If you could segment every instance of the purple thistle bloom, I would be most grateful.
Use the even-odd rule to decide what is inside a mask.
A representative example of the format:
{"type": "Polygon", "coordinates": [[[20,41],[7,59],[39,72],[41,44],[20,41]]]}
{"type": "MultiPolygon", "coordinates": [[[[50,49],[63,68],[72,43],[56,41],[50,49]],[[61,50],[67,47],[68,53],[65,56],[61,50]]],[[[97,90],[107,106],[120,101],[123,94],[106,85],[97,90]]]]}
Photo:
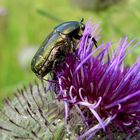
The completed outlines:
{"type": "Polygon", "coordinates": [[[67,124],[69,120],[69,113],[74,106],[78,111],[86,127],[86,131],[77,138],[81,140],[85,138],[88,140],[94,137],[100,132],[104,135],[111,139],[113,138],[113,131],[119,132],[125,134],[124,138],[128,139],[131,137],[135,137],[140,131],[140,58],[130,67],[126,67],[124,64],[124,60],[129,53],[130,53],[132,48],[136,47],[139,43],[134,44],[134,40],[128,43],[128,38],[121,39],[117,45],[115,51],[114,51],[112,47],[113,43],[102,44],[95,49],[92,39],[93,36],[97,41],[99,38],[98,33],[98,25],[91,25],[90,21],[88,21],[83,35],[78,45],[76,52],[67,56],[64,63],[58,67],[55,71],[55,73],[58,79],[58,88],[59,90],[58,99],[64,102],[65,106],[65,119],[67,124]],[[135,47],[128,48],[133,45],[135,47]]]}

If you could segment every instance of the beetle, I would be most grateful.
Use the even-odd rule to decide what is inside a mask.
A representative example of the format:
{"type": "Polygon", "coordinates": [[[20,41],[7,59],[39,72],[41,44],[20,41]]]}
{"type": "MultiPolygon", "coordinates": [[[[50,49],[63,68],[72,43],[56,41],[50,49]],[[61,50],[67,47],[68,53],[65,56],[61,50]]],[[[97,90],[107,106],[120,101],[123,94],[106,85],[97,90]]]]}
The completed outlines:
{"type": "MultiPolygon", "coordinates": [[[[54,29],[48,36],[45,40],[42,45],[38,50],[34,56],[31,63],[31,68],[34,73],[39,77],[41,78],[45,77],[48,73],[53,71],[65,58],[68,53],[73,52],[74,52],[75,49],[73,44],[82,37],[83,32],[85,28],[85,26],[83,23],[83,18],[80,22],[76,21],[73,21],[65,22],[61,24],[54,28],[54,29]]],[[[96,41],[94,38],[92,40],[97,48],[96,41]]]]}

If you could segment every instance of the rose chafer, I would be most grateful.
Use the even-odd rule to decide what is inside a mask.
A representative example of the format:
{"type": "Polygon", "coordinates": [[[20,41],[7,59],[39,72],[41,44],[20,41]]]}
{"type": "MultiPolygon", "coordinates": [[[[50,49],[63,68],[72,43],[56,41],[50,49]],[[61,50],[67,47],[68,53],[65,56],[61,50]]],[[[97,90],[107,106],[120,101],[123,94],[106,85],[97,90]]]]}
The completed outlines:
{"type": "MultiPolygon", "coordinates": [[[[83,32],[85,28],[85,26],[83,23],[83,18],[80,22],[76,21],[73,21],[65,22],[61,24],[54,28],[54,29],[49,35],[38,50],[34,56],[31,63],[31,68],[32,70],[38,77],[42,78],[48,74],[50,72],[51,72],[64,60],[68,53],[74,52],[77,49],[75,48],[74,47],[74,43],[82,37],[83,32]]],[[[96,42],[96,41],[93,37],[92,41],[93,40],[96,47],[97,47],[96,42]]]]}

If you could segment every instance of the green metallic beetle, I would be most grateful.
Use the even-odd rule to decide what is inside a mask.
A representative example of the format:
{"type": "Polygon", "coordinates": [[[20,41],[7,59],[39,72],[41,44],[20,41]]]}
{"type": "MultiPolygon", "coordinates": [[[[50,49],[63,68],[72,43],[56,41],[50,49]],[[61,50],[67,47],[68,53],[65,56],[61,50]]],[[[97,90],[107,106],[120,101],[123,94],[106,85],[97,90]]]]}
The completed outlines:
{"type": "MultiPolygon", "coordinates": [[[[40,78],[42,78],[48,74],[48,73],[53,71],[64,59],[67,55],[69,53],[75,51],[74,45],[73,44],[82,37],[83,32],[85,28],[85,26],[82,22],[84,21],[82,20],[79,22],[75,21],[65,22],[61,24],[54,28],[54,30],[47,38],[43,43],[34,56],[31,63],[31,68],[34,73],[40,78]]],[[[96,42],[97,41],[93,38],[94,43],[97,48],[96,42]]]]}

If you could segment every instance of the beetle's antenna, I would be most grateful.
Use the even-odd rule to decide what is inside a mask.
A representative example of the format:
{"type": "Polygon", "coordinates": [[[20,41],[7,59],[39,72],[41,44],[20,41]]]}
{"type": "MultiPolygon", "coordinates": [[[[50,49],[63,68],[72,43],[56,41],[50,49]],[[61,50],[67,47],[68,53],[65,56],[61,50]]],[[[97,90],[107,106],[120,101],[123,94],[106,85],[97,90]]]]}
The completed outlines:
{"type": "MultiPolygon", "coordinates": [[[[97,42],[95,38],[93,37],[92,36],[92,40],[96,48],[98,47],[97,44],[97,42]]],[[[91,35],[89,35],[88,38],[91,38],[91,35]]]]}
{"type": "Polygon", "coordinates": [[[83,23],[84,19],[83,17],[80,22],[83,23]]]}

